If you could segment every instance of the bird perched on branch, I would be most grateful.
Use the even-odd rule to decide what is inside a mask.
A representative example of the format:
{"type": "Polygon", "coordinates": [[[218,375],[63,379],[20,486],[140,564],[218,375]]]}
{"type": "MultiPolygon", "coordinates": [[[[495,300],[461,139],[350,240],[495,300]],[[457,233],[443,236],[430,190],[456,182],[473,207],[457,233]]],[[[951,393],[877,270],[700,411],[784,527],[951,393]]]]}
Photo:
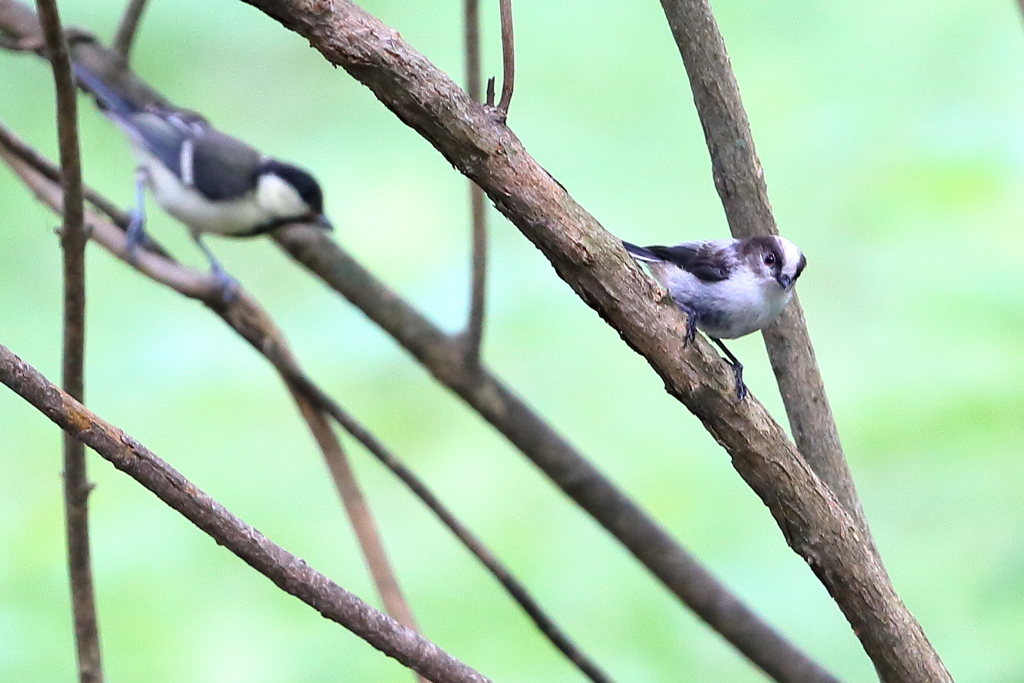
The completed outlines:
{"type": "Polygon", "coordinates": [[[174,107],[127,72],[104,65],[88,65],[76,56],[73,60],[73,72],[80,85],[94,97],[104,114],[125,133],[136,157],[136,205],[131,211],[127,236],[129,253],[133,255],[144,235],[144,187],[149,189],[160,207],[186,225],[191,236],[206,258],[226,297],[236,285],[201,239],[204,232],[233,237],[257,236],[287,223],[308,222],[328,230],[332,227],[323,213],[323,196],[319,184],[309,173],[295,166],[264,156],[246,143],[216,130],[200,114],[174,107]]]}
{"type": "Polygon", "coordinates": [[[656,246],[640,247],[623,241],[624,247],[633,258],[646,264],[654,278],[667,289],[674,302],[688,317],[684,344],[692,341],[699,328],[723,351],[734,371],[738,401],[748,394],[742,378],[742,365],[721,340],[741,337],[763,328],[775,320],[789,301],[795,284],[806,264],[806,259],[793,242],[778,236],[756,236],[748,238],[686,242],[672,246],[656,246]]]}

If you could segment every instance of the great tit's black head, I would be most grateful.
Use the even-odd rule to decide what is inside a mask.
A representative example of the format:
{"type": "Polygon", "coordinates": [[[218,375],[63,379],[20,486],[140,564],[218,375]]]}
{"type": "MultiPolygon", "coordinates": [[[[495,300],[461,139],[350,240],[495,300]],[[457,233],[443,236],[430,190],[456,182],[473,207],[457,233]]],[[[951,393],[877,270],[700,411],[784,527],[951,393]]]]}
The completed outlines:
{"type": "Polygon", "coordinates": [[[295,166],[274,160],[267,160],[261,164],[258,173],[257,191],[261,202],[283,219],[307,220],[329,228],[330,224],[323,215],[323,194],[318,182],[307,172],[295,166]]]}
{"type": "Polygon", "coordinates": [[[806,259],[800,250],[788,239],[778,236],[756,236],[740,241],[737,246],[740,256],[745,259],[753,271],[766,280],[773,280],[784,290],[790,290],[806,266],[806,259]]]}

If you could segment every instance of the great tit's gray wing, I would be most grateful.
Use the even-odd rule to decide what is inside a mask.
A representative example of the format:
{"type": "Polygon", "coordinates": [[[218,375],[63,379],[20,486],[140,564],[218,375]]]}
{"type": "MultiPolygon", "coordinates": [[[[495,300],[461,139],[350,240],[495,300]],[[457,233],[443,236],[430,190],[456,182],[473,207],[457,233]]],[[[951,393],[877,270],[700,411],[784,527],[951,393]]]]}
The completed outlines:
{"type": "Polygon", "coordinates": [[[191,138],[193,159],[192,163],[193,187],[211,200],[229,200],[239,198],[253,191],[263,158],[254,148],[235,138],[207,126],[198,134],[191,138]]]}
{"type": "Polygon", "coordinates": [[[730,257],[726,250],[713,242],[688,242],[669,247],[663,246],[653,246],[647,247],[647,251],[654,255],[657,259],[671,263],[689,272],[702,281],[707,282],[717,282],[727,279],[733,270],[735,263],[735,259],[730,257]]]}

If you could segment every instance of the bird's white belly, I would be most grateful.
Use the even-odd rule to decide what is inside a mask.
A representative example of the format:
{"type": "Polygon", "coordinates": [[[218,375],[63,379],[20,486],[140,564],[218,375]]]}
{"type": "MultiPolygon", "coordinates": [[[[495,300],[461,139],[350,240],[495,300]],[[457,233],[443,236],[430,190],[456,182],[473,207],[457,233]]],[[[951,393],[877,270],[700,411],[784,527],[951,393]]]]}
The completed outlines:
{"type": "Polygon", "coordinates": [[[147,184],[158,204],[168,213],[196,232],[232,235],[249,233],[254,227],[271,222],[273,216],[256,202],[251,194],[236,200],[212,202],[192,187],[186,185],[159,162],[146,163],[147,159],[140,159],[141,165],[148,174],[147,184]]]}
{"type": "Polygon", "coordinates": [[[701,282],[692,274],[677,268],[653,270],[669,290],[674,300],[683,308],[690,308],[698,313],[697,327],[710,336],[722,339],[733,339],[747,335],[768,325],[776,318],[788,302],[791,294],[774,283],[757,281],[753,276],[737,275],[723,281],[711,283],[701,282]]]}

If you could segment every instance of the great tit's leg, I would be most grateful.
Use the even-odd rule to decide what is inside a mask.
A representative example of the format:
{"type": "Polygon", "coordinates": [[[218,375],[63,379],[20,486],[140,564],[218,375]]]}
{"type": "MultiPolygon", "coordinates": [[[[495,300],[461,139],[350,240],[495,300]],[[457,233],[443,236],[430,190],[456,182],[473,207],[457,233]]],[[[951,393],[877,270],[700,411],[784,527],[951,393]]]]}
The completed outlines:
{"type": "Polygon", "coordinates": [[[230,303],[238,293],[238,283],[228,274],[209,248],[205,244],[202,240],[200,233],[196,231],[190,231],[190,235],[197,246],[202,251],[210,266],[210,273],[217,282],[221,292],[221,296],[224,303],[230,303]]]}
{"type": "Polygon", "coordinates": [[[740,362],[729,350],[719,338],[709,337],[724,353],[727,358],[727,363],[733,368],[735,376],[735,384],[737,396],[737,401],[740,402],[747,396],[747,388],[743,381],[742,376],[743,365],[740,362]]]}
{"type": "Polygon", "coordinates": [[[686,346],[693,342],[696,334],[697,316],[696,310],[691,307],[681,304],[677,302],[677,306],[685,313],[687,318],[686,329],[683,340],[683,345],[686,346]]]}
{"type": "Polygon", "coordinates": [[[136,192],[135,205],[129,213],[129,224],[126,233],[126,246],[129,260],[133,262],[137,259],[136,251],[145,238],[144,229],[145,214],[144,209],[144,192],[145,184],[148,179],[146,172],[140,167],[135,173],[135,185],[136,192]]]}

